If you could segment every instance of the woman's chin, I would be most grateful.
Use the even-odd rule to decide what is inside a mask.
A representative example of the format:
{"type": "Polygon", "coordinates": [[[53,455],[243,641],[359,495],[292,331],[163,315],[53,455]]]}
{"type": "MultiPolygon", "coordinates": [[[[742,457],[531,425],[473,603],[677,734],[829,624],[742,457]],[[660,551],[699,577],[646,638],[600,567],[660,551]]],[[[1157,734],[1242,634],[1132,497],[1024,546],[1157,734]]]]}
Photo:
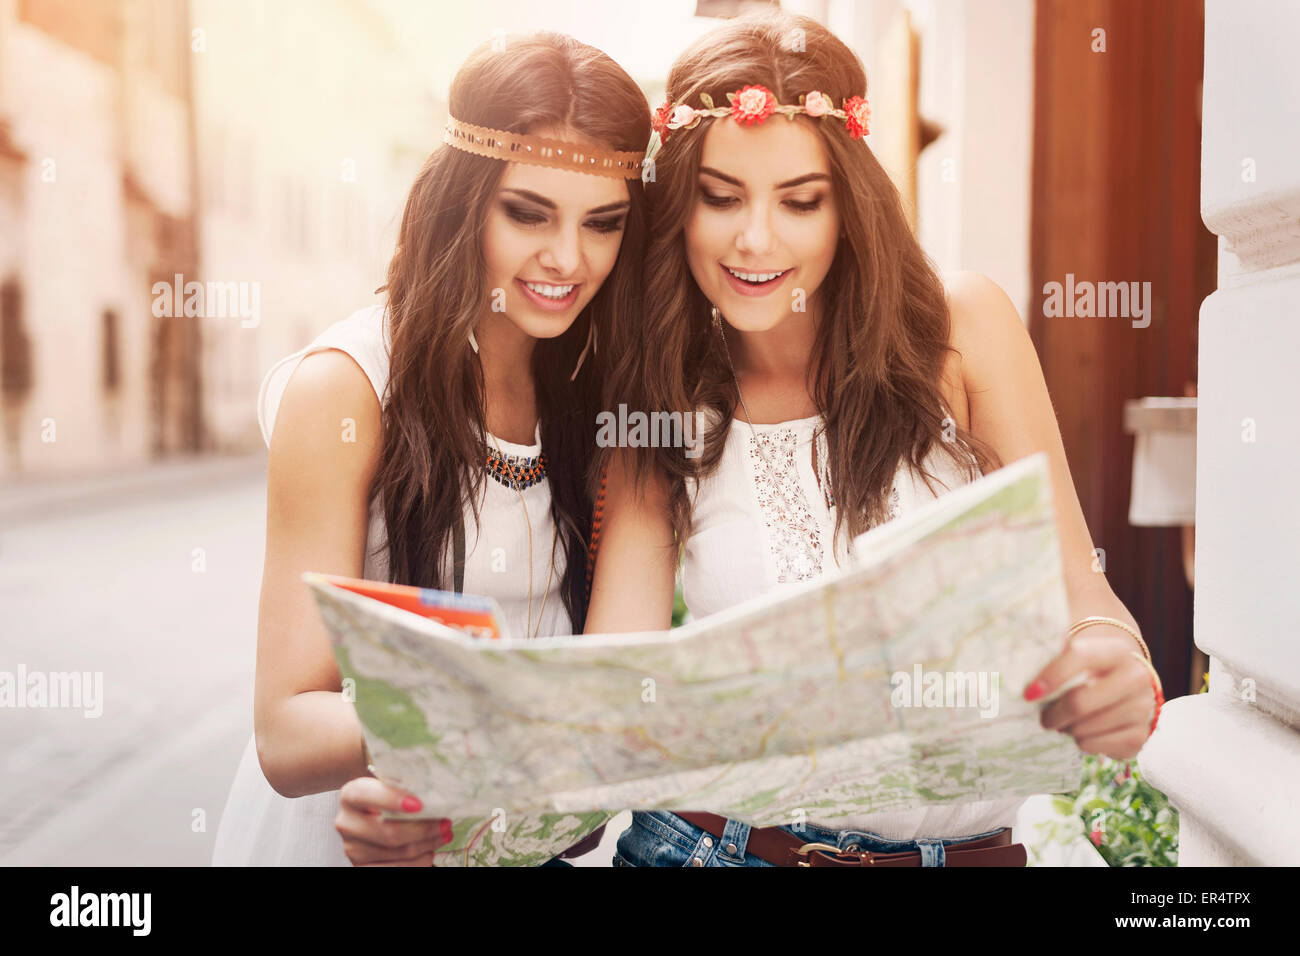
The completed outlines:
{"type": "Polygon", "coordinates": [[[564,334],[573,324],[581,310],[576,308],[572,313],[546,314],[530,309],[517,311],[509,316],[513,324],[528,336],[537,339],[551,339],[564,334]]]}
{"type": "Polygon", "coordinates": [[[734,303],[730,309],[720,305],[720,310],[729,325],[741,332],[756,333],[768,331],[776,327],[791,314],[790,309],[781,310],[774,308],[768,303],[761,306],[748,302],[734,303]]]}

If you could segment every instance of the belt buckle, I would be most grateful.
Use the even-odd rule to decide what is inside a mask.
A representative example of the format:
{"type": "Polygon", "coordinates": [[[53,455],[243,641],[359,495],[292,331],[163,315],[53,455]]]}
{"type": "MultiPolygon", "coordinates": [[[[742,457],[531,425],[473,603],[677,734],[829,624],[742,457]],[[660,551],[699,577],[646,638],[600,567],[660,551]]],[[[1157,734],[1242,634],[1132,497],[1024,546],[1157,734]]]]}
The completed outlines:
{"type": "MultiPolygon", "coordinates": [[[[872,853],[868,851],[857,853],[842,852],[839,847],[824,843],[810,842],[801,845],[793,850],[800,856],[806,856],[814,852],[820,852],[836,858],[845,857],[850,859],[841,859],[836,861],[850,865],[872,865],[874,862],[872,853]]],[[[795,862],[797,867],[812,868],[812,863],[803,860],[795,862]]]]}

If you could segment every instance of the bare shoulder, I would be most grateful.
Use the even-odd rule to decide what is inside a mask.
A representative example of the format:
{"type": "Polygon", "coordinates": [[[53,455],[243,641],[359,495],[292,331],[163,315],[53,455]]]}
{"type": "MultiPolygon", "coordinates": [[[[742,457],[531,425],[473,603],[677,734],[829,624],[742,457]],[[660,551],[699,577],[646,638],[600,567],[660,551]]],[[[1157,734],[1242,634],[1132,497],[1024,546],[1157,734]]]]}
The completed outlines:
{"type": "Polygon", "coordinates": [[[978,348],[982,338],[989,335],[1005,335],[1012,330],[1024,330],[1024,325],[1014,305],[1004,290],[988,276],[974,271],[958,271],[945,276],[945,287],[948,297],[954,345],[978,348]]]}
{"type": "Polygon", "coordinates": [[[1033,346],[1024,323],[1006,292],[986,275],[971,270],[946,274],[944,282],[948,297],[951,323],[950,344],[960,355],[961,379],[969,396],[987,387],[1002,375],[1020,365],[1033,353],[1033,346]]]}
{"type": "Polygon", "coordinates": [[[335,348],[309,354],[302,359],[287,384],[275,415],[270,445],[272,470],[283,464],[295,475],[310,482],[309,471],[321,471],[320,477],[331,481],[360,472],[369,474],[380,449],[380,408],[378,399],[367,375],[348,354],[335,348]],[[309,463],[319,465],[318,470],[304,467],[309,463]]]}

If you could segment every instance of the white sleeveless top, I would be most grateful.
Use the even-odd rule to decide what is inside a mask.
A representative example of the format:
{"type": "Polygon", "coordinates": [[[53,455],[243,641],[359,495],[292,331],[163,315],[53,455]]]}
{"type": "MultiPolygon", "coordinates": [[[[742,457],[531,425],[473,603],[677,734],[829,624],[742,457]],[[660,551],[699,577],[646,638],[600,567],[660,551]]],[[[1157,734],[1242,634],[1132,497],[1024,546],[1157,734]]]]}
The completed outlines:
{"type": "MultiPolygon", "coordinates": [[[[836,512],[823,493],[814,458],[814,442],[820,416],[773,424],[753,424],[733,419],[718,468],[702,482],[686,481],[693,503],[693,531],[685,546],[682,595],[693,618],[700,619],[787,584],[814,580],[850,563],[852,544],[846,528],[832,544],[836,512]]],[[[1023,797],[871,814],[838,824],[834,829],[865,830],[893,840],[965,836],[1013,825],[1023,797]]],[[[922,477],[902,464],[897,472],[890,501],[892,519],[934,497],[922,477]]],[[[968,480],[952,459],[936,446],[924,462],[941,496],[968,480]]],[[[817,463],[827,462],[825,436],[817,439],[817,463]]],[[[716,411],[701,414],[702,423],[718,423],[716,411]]]]}
{"type": "MultiPolygon", "coordinates": [[[[573,627],[561,597],[561,581],[567,563],[564,549],[556,543],[549,589],[545,590],[554,528],[548,482],[543,478],[518,492],[490,476],[484,483],[477,530],[469,507],[464,514],[466,548],[463,589],[466,593],[488,595],[498,600],[511,636],[570,634],[573,627]],[[534,573],[531,627],[527,622],[530,562],[534,573]],[[531,553],[524,507],[531,526],[531,553]]],[[[267,782],[258,761],[254,737],[250,737],[235,776],[215,841],[213,866],[322,865],[350,866],[333,821],[340,807],[337,789],[297,798],[282,797],[267,782]]],[[[258,400],[258,421],[268,448],[280,399],[301,359],[312,352],[335,348],[348,354],[365,372],[382,406],[388,381],[390,338],[382,305],[360,310],[322,332],[310,345],[276,362],[262,382],[258,400]]],[[[377,498],[371,502],[366,554],[361,575],[368,580],[387,580],[386,532],[381,503],[377,498]]],[[[489,435],[489,444],[500,450],[509,465],[526,464],[541,453],[539,424],[533,445],[520,445],[489,435]]],[[[450,567],[451,547],[448,543],[446,567],[450,567]]]]}

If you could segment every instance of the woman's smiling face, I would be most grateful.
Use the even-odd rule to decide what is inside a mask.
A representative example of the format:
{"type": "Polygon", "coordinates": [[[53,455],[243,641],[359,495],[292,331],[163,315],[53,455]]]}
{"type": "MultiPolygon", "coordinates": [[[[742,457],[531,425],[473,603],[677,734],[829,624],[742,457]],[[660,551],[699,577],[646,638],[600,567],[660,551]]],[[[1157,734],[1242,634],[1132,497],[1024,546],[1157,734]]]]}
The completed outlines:
{"type": "Polygon", "coordinates": [[[686,254],[690,269],[701,290],[733,327],[743,331],[767,331],[795,311],[810,308],[835,256],[841,222],[832,186],[829,163],[819,137],[808,125],[821,120],[773,116],[757,126],[745,127],[726,118],[715,120],[705,133],[695,204],[685,228],[686,254]]]}
{"type": "MultiPolygon", "coordinates": [[[[508,163],[485,224],[482,245],[493,309],[503,289],[505,315],[524,333],[534,338],[550,338],[564,333],[590,301],[613,269],[620,247],[629,206],[628,190],[624,180],[528,164],[508,163]]],[[[591,146],[570,131],[546,130],[537,134],[591,146]]]]}

